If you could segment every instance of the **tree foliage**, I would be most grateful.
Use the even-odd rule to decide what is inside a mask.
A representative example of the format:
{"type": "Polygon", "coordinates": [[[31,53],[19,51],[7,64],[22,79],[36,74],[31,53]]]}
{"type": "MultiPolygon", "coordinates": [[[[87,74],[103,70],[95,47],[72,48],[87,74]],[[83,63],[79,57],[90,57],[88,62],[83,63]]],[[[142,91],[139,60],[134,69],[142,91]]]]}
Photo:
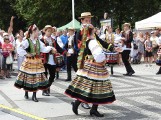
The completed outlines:
{"type": "Polygon", "coordinates": [[[9,28],[9,24],[8,20],[10,20],[12,14],[14,14],[14,12],[11,6],[10,5],[9,3],[8,5],[9,1],[10,0],[0,0],[0,28],[1,28],[6,30],[7,28],[8,26],[9,28]]]}

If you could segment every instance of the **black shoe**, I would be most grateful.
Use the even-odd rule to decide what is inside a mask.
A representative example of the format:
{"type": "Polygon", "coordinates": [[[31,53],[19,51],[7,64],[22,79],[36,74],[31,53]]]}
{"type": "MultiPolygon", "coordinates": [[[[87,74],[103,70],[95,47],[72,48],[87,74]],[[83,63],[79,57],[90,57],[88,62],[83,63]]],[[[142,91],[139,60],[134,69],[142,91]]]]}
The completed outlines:
{"type": "Polygon", "coordinates": [[[31,99],[35,102],[39,102],[36,97],[34,97],[31,99]]]}
{"type": "Polygon", "coordinates": [[[44,96],[50,96],[48,93],[44,92],[41,94],[44,96]]]}
{"type": "Polygon", "coordinates": [[[129,73],[128,76],[132,76],[135,72],[133,71],[129,73]]]}
{"type": "Polygon", "coordinates": [[[157,72],[156,75],[157,75],[161,74],[160,72],[157,72]]]}
{"type": "Polygon", "coordinates": [[[39,102],[36,97],[36,92],[33,92],[32,100],[35,102],[39,102]]]}
{"type": "Polygon", "coordinates": [[[29,99],[28,92],[25,92],[25,96],[24,97],[25,99],[29,99]]]}
{"type": "Polygon", "coordinates": [[[90,110],[90,115],[93,116],[93,115],[97,117],[104,117],[104,115],[99,113],[97,110],[90,110]]]}
{"type": "Polygon", "coordinates": [[[47,91],[48,93],[49,95],[50,93],[50,89],[49,87],[47,91]]]}
{"type": "Polygon", "coordinates": [[[24,96],[25,99],[29,99],[29,96],[27,95],[24,96]]]}
{"type": "Polygon", "coordinates": [[[72,109],[75,114],[78,115],[78,108],[76,106],[74,100],[72,103],[71,101],[72,107],[72,109]]]}
{"type": "Polygon", "coordinates": [[[91,107],[86,103],[81,103],[81,106],[85,109],[90,109],[91,107]]]}
{"type": "Polygon", "coordinates": [[[127,76],[130,74],[128,73],[122,75],[127,76]]]}
{"type": "Polygon", "coordinates": [[[71,79],[67,79],[64,81],[71,81],[71,79]]]}

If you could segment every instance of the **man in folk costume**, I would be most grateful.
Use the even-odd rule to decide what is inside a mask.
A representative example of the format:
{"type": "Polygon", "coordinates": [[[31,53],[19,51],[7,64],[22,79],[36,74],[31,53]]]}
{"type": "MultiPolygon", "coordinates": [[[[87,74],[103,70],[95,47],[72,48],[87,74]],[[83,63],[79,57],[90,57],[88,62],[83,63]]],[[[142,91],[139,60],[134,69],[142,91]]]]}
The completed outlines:
{"type": "Polygon", "coordinates": [[[131,66],[131,64],[129,62],[129,55],[131,51],[131,43],[133,40],[133,34],[130,29],[130,24],[129,23],[125,23],[123,24],[124,32],[122,33],[122,37],[124,37],[125,38],[123,42],[124,42],[124,46],[126,46],[124,49],[123,53],[122,51],[122,60],[125,66],[127,73],[122,75],[128,76],[132,76],[135,72],[131,66]]]}
{"type": "Polygon", "coordinates": [[[43,90],[48,89],[49,85],[48,81],[44,74],[45,70],[41,59],[40,52],[47,53],[48,53],[51,51],[54,53],[56,53],[56,49],[50,46],[47,46],[47,47],[39,40],[38,39],[38,33],[39,33],[38,29],[36,25],[31,25],[28,30],[28,34],[25,40],[24,39],[20,46],[21,47],[25,50],[27,51],[27,53],[26,57],[21,66],[18,74],[17,79],[14,85],[18,88],[23,88],[25,91],[25,99],[29,99],[28,92],[33,92],[32,100],[36,102],[38,102],[36,95],[36,92],[39,90],[43,90]]]}
{"type": "Polygon", "coordinates": [[[108,26],[108,29],[105,34],[105,38],[106,42],[110,44],[110,43],[113,44],[114,44],[115,35],[112,33],[112,27],[110,26],[108,26]]]}
{"type": "Polygon", "coordinates": [[[71,65],[76,73],[77,71],[77,51],[76,47],[77,49],[76,40],[75,32],[74,28],[70,27],[68,29],[69,37],[67,42],[65,46],[64,47],[67,51],[67,77],[66,81],[71,81],[71,65]]]}
{"type": "MultiPolygon", "coordinates": [[[[55,77],[56,67],[57,69],[56,63],[57,65],[56,60],[56,58],[55,53],[54,55],[51,51],[50,53],[42,53],[41,56],[42,54],[42,59],[44,64],[45,70],[45,74],[47,78],[48,76],[48,70],[49,72],[49,87],[51,86],[54,81],[55,77]]],[[[66,51],[61,48],[57,43],[51,36],[54,30],[54,28],[50,25],[46,25],[44,29],[43,30],[45,34],[44,37],[43,35],[41,40],[45,45],[46,46],[50,46],[55,48],[58,52],[62,54],[66,53],[66,51]]],[[[44,90],[42,94],[42,95],[47,96],[49,96],[50,92],[50,87],[48,90],[44,90]]]]}
{"type": "MultiPolygon", "coordinates": [[[[100,46],[94,34],[94,29],[92,25],[87,24],[83,24],[82,35],[80,50],[78,58],[78,69],[76,78],[73,80],[65,92],[65,94],[66,94],[71,97],[76,99],[72,104],[72,109],[75,114],[78,115],[78,108],[81,102],[89,103],[93,104],[91,109],[90,111],[90,115],[94,115],[98,117],[103,117],[104,115],[99,113],[97,110],[99,104],[106,104],[111,103],[115,101],[115,97],[110,80],[109,79],[109,74],[105,66],[105,64],[106,58],[102,48],[100,46]]],[[[86,12],[81,14],[81,18],[85,18],[82,20],[89,21],[90,21],[92,16],[90,12],[86,12]]],[[[109,47],[110,49],[110,46],[106,46],[109,47]]]]}

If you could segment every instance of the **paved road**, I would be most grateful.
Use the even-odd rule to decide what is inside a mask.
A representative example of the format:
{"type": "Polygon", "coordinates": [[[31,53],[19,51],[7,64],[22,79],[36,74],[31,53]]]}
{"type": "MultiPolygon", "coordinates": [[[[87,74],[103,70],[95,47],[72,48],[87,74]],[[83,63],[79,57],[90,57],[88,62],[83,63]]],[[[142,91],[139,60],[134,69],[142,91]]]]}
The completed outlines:
{"type": "MultiPolygon", "coordinates": [[[[38,103],[32,102],[30,93],[30,100],[25,100],[23,96],[24,96],[24,91],[18,89],[13,86],[16,77],[13,76],[12,79],[0,80],[0,120],[21,120],[23,119],[28,120],[37,119],[60,120],[160,120],[161,118],[161,75],[155,75],[155,74],[159,68],[154,63],[152,67],[147,67],[146,68],[144,64],[140,65],[133,65],[134,69],[135,69],[136,73],[133,77],[125,77],[121,74],[126,72],[123,66],[114,66],[114,75],[110,77],[117,100],[113,104],[101,106],[99,107],[99,111],[105,114],[105,117],[100,119],[89,116],[89,111],[79,107],[79,111],[80,115],[77,116],[72,113],[70,101],[71,103],[72,99],[64,95],[65,90],[70,83],[64,81],[66,75],[65,71],[60,73],[60,79],[56,80],[53,84],[51,88],[51,96],[47,97],[41,95],[41,91],[39,91],[37,96],[39,99],[38,103]]],[[[73,78],[75,75],[73,72],[73,78]]]]}

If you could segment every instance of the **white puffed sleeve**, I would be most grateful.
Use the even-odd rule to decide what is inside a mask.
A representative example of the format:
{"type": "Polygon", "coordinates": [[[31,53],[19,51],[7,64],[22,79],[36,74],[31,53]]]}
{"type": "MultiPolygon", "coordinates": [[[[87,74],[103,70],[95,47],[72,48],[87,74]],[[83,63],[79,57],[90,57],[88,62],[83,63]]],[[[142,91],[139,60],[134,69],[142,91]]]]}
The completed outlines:
{"type": "Polygon", "coordinates": [[[20,47],[24,48],[22,49],[27,49],[29,46],[28,40],[26,39],[24,39],[21,44],[20,47]]]}
{"type": "Polygon", "coordinates": [[[50,46],[45,46],[45,44],[43,42],[39,41],[40,43],[40,52],[45,53],[49,53],[52,49],[52,47],[50,46]]]}
{"type": "Polygon", "coordinates": [[[106,58],[105,54],[103,53],[103,49],[99,46],[98,42],[94,39],[95,40],[91,40],[88,45],[89,48],[91,52],[94,57],[95,61],[99,63],[99,62],[103,62],[106,58]]]}

